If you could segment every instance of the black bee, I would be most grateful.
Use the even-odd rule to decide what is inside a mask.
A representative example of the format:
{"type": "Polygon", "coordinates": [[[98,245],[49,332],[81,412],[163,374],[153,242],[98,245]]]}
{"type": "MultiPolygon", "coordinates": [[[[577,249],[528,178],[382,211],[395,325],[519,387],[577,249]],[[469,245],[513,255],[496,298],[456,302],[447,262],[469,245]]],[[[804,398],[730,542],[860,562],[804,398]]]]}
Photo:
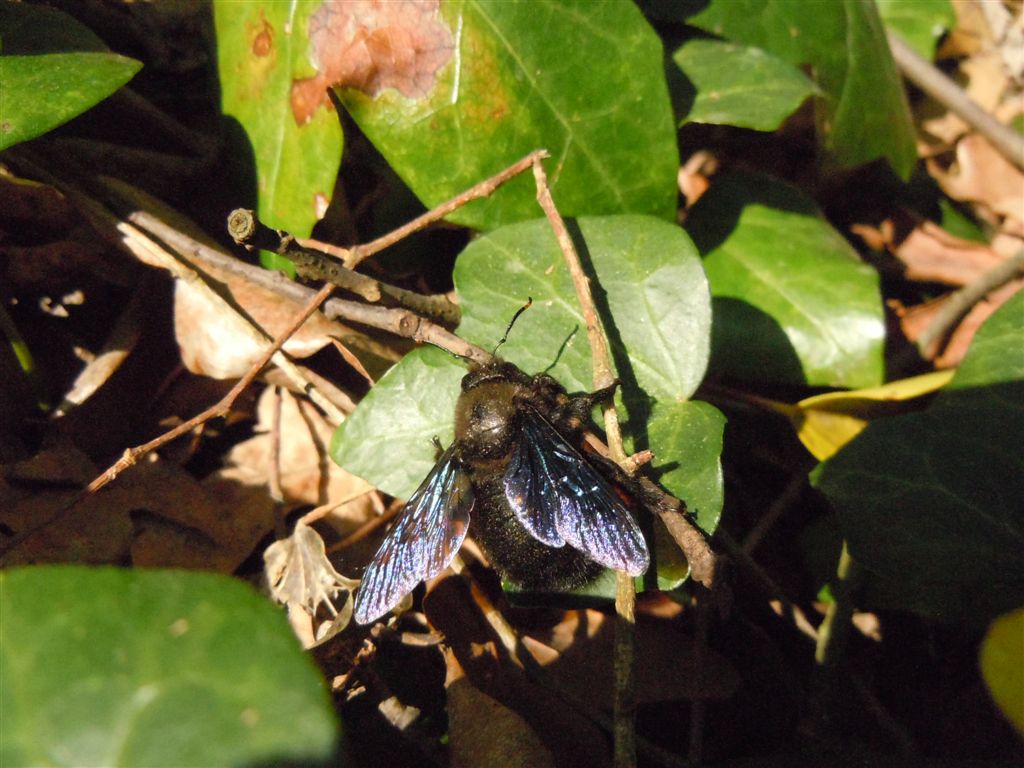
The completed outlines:
{"type": "Polygon", "coordinates": [[[472,367],[462,381],[455,412],[455,439],[410,499],[367,568],[356,599],[354,618],[365,625],[388,612],[421,581],[434,577],[450,564],[467,533],[472,512],[474,537],[503,576],[526,590],[562,590],[583,586],[607,566],[637,576],[647,571],[650,556],[642,533],[613,486],[576,448],[594,404],[610,394],[612,389],[571,397],[550,375],[529,376],[511,363],[497,360],[472,367]]]}

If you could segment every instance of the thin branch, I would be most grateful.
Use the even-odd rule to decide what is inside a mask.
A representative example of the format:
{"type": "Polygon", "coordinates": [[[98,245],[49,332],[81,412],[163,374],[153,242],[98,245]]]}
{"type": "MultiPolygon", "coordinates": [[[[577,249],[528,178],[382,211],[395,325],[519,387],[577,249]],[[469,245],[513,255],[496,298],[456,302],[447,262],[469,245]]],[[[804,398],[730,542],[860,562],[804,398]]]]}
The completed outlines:
{"type": "Polygon", "coordinates": [[[367,244],[349,248],[350,258],[346,260],[346,265],[352,269],[367,258],[381,251],[412,234],[423,229],[470,202],[490,196],[498,188],[533,165],[540,158],[547,155],[546,150],[538,150],[529,154],[509,167],[427,212],[395,230],[367,244]]]}
{"type": "Polygon", "coordinates": [[[932,321],[918,337],[916,345],[921,355],[927,358],[938,351],[932,347],[947,337],[968,311],[983,298],[994,290],[1017,278],[1024,276],[1024,250],[1021,250],[1001,264],[985,273],[973,282],[948,295],[932,321]]]}
{"type": "MultiPolygon", "coordinates": [[[[211,419],[225,415],[238,397],[304,322],[326,301],[335,288],[329,283],[315,293],[283,278],[257,269],[248,270],[239,262],[193,239],[137,206],[129,205],[131,209],[116,228],[149,225],[166,244],[179,248],[183,256],[199,254],[231,272],[247,274],[256,283],[306,303],[288,327],[263,352],[249,370],[221,400],[206,410],[147,443],[126,450],[122,457],[89,484],[86,489],[44,521],[11,537],[0,549],[1,558],[39,531],[62,519],[85,497],[100,490],[142,457],[211,419]]],[[[428,342],[468,359],[486,363],[491,358],[491,354],[466,342],[445,329],[405,309],[394,309],[334,300],[324,313],[328,316],[341,317],[418,341],[428,342]]],[[[358,250],[354,250],[355,263],[437,220],[470,201],[490,194],[499,186],[531,165],[540,153],[535,152],[512,166],[406,225],[358,250]]],[[[69,190],[94,213],[101,212],[104,218],[115,218],[97,202],[47,173],[29,155],[19,160],[39,169],[56,186],[69,190]]],[[[291,364],[283,354],[277,358],[282,366],[291,364]]],[[[109,194],[117,194],[108,184],[105,190],[109,194]]]]}
{"type": "Polygon", "coordinates": [[[807,484],[807,474],[796,473],[790,479],[782,491],[775,499],[746,536],[742,544],[742,549],[750,555],[757,547],[782,515],[784,513],[794,506],[802,494],[807,484]]]}
{"type": "MultiPolygon", "coordinates": [[[[614,765],[618,768],[630,768],[636,765],[635,702],[635,682],[633,669],[635,650],[635,607],[636,597],[634,579],[628,574],[619,570],[616,574],[616,615],[614,653],[614,765]]],[[[537,199],[552,227],[569,271],[585,321],[592,355],[594,389],[601,390],[615,383],[610,355],[604,330],[593,300],[589,280],[583,270],[575,246],[551,195],[541,160],[549,154],[537,152],[533,167],[537,188],[537,199]]],[[[613,396],[602,405],[610,457],[621,467],[625,467],[627,462],[613,396]]]]}
{"type": "Polygon", "coordinates": [[[799,606],[794,603],[764,569],[748,554],[740,546],[723,528],[719,527],[715,533],[715,539],[722,547],[727,555],[734,560],[739,570],[747,575],[769,596],[779,603],[781,615],[789,619],[799,631],[816,641],[819,633],[799,606]]]}
{"type": "Polygon", "coordinates": [[[237,398],[248,386],[293,333],[314,313],[333,290],[332,284],[323,287],[293,320],[289,327],[268,346],[249,370],[220,401],[169,431],[146,443],[126,450],[122,457],[96,478],[81,492],[47,519],[11,538],[0,551],[0,557],[40,530],[53,524],[63,518],[81,501],[87,496],[98,491],[116,478],[121,472],[135,464],[140,458],[210,420],[225,415],[237,398]]]}
{"type": "Polygon", "coordinates": [[[320,306],[327,298],[333,290],[333,285],[326,285],[320,289],[301,311],[292,320],[288,327],[275,338],[246,373],[223,398],[212,406],[164,434],[140,446],[126,450],[125,455],[87,486],[86,493],[94,493],[117,477],[120,472],[136,463],[141,456],[151,452],[209,420],[226,415],[237,398],[259,374],[262,369],[280,349],[283,345],[320,306]]]}
{"type": "Polygon", "coordinates": [[[446,295],[428,296],[384,283],[336,263],[329,254],[300,244],[298,240],[286,232],[269,228],[258,219],[254,210],[236,209],[228,216],[228,231],[237,244],[250,248],[272,251],[292,261],[299,275],[307,279],[329,282],[370,302],[403,307],[454,327],[459,321],[459,309],[446,295]]]}
{"type": "MultiPolygon", "coordinates": [[[[384,307],[343,299],[331,298],[323,305],[322,312],[327,319],[340,320],[373,328],[421,343],[429,343],[464,358],[483,363],[491,359],[489,352],[462,339],[443,327],[405,309],[384,307]]],[[[238,276],[301,306],[312,298],[314,291],[278,273],[249,264],[196,240],[167,224],[151,213],[138,211],[127,216],[128,220],[151,232],[184,256],[209,268],[238,276]]],[[[353,346],[351,340],[342,340],[353,346]]]]}
{"type": "Polygon", "coordinates": [[[921,57],[896,33],[888,32],[888,39],[892,55],[904,76],[923,91],[957,115],[983,136],[1011,163],[1019,169],[1024,170],[1024,137],[1002,124],[970,98],[964,90],[930,63],[921,57]]]}

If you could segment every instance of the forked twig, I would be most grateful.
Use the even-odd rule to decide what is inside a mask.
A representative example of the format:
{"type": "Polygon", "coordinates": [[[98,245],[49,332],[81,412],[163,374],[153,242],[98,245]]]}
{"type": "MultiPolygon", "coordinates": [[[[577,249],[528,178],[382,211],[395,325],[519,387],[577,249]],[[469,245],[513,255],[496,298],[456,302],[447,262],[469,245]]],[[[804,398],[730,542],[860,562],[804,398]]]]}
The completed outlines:
{"type": "Polygon", "coordinates": [[[349,248],[351,259],[346,261],[346,266],[353,268],[370,256],[383,250],[411,234],[423,229],[470,202],[490,196],[498,188],[533,165],[540,157],[547,156],[546,150],[536,150],[503,170],[391,232],[365,245],[349,248]]]}

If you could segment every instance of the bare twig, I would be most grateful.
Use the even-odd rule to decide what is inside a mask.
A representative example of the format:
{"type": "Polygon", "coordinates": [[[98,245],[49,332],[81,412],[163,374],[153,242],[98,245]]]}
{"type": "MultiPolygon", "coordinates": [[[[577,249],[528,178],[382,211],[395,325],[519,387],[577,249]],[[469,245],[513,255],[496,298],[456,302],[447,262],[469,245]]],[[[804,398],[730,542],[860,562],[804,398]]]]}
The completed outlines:
{"type": "Polygon", "coordinates": [[[1018,168],[1024,171],[1024,137],[998,121],[969,97],[965,91],[930,63],[921,57],[897,34],[889,31],[888,38],[893,57],[904,76],[937,101],[959,116],[993,145],[1007,160],[1018,168]]]}
{"type": "Polygon", "coordinates": [[[114,480],[121,472],[135,464],[140,458],[210,420],[225,415],[239,395],[243,392],[292,334],[314,313],[333,290],[333,286],[329,285],[323,287],[293,320],[289,327],[274,340],[263,352],[247,373],[239,380],[223,398],[214,405],[147,443],[126,450],[122,457],[96,478],[82,491],[47,519],[11,538],[0,551],[0,555],[5,554],[38,531],[53,524],[65,516],[86,496],[96,492],[114,480]]]}
{"type": "Polygon", "coordinates": [[[546,150],[536,150],[502,171],[489,178],[393,231],[365,245],[349,248],[351,258],[346,261],[346,265],[353,268],[365,259],[383,250],[413,233],[423,229],[470,202],[490,196],[496,189],[527,169],[539,158],[547,155],[546,150]]]}
{"type": "Polygon", "coordinates": [[[387,284],[338,264],[327,253],[301,245],[293,236],[283,231],[271,229],[259,221],[254,210],[236,209],[228,216],[228,230],[236,243],[251,248],[272,251],[292,261],[301,276],[308,279],[327,281],[370,302],[403,307],[454,327],[460,318],[458,308],[446,295],[428,296],[387,284]]]}
{"type": "Polygon", "coordinates": [[[282,489],[281,474],[281,421],[283,400],[281,391],[279,387],[272,387],[272,393],[273,401],[271,429],[270,433],[271,443],[269,474],[269,494],[277,506],[284,506],[284,493],[282,489]]]}
{"type": "MultiPolygon", "coordinates": [[[[616,611],[614,665],[615,696],[614,703],[614,765],[618,768],[629,768],[636,765],[634,652],[635,648],[635,588],[633,577],[619,570],[616,574],[616,611]]],[[[583,271],[575,246],[551,195],[541,160],[549,154],[537,152],[533,165],[537,188],[537,199],[552,227],[569,271],[585,321],[592,355],[594,389],[599,390],[614,384],[614,377],[605,333],[594,303],[588,278],[583,271]]],[[[610,457],[621,467],[627,466],[614,399],[610,396],[602,406],[610,457]]]]}
{"type": "Polygon", "coordinates": [[[1024,249],[1001,264],[985,273],[973,282],[948,295],[932,321],[918,337],[916,345],[921,355],[927,358],[938,350],[932,348],[946,337],[972,307],[992,291],[1019,277],[1024,276],[1024,249]]]}
{"type": "MultiPolygon", "coordinates": [[[[247,372],[218,403],[153,440],[127,450],[121,458],[90,483],[86,489],[44,521],[11,537],[0,549],[0,558],[41,530],[62,519],[87,495],[99,491],[142,457],[211,419],[225,415],[237,398],[303,323],[327,300],[334,287],[328,284],[315,293],[283,278],[257,269],[248,269],[239,262],[193,239],[149,213],[132,208],[118,228],[148,225],[166,244],[180,248],[182,254],[203,255],[207,260],[236,273],[245,274],[262,286],[272,286],[281,294],[306,303],[287,328],[269,345],[247,372]]],[[[324,314],[342,317],[419,341],[426,341],[468,359],[485,362],[492,357],[489,353],[466,342],[445,329],[407,310],[364,305],[335,300],[324,314]]],[[[488,195],[512,177],[530,167],[538,153],[532,153],[517,163],[388,235],[372,242],[362,249],[353,249],[353,264],[439,219],[468,202],[488,195]]],[[[81,202],[108,220],[115,217],[95,201],[71,188],[81,202]]],[[[18,158],[41,173],[59,187],[69,189],[70,185],[54,178],[29,157],[18,158]]],[[[282,355],[280,364],[289,365],[289,361],[282,355]]]]}
{"type": "Polygon", "coordinates": [[[740,547],[721,526],[715,533],[715,538],[722,546],[727,556],[734,559],[740,571],[749,576],[764,592],[778,603],[780,614],[789,619],[799,631],[817,642],[818,632],[799,606],[793,603],[769,574],[740,547]]]}
{"type": "MultiPolygon", "coordinates": [[[[329,319],[341,320],[381,330],[418,342],[430,343],[463,358],[483,363],[491,359],[490,353],[460,338],[443,327],[405,309],[376,306],[348,300],[332,298],[323,305],[322,312],[329,319]]],[[[162,221],[152,214],[140,211],[128,216],[128,220],[149,231],[184,255],[208,267],[241,277],[301,306],[314,295],[314,291],[281,275],[243,262],[217,249],[199,242],[162,221]]]]}
{"type": "Polygon", "coordinates": [[[138,458],[162,446],[206,421],[225,415],[237,398],[259,374],[262,369],[294,333],[320,306],[332,292],[334,286],[328,285],[321,288],[289,325],[264,351],[250,369],[221,400],[201,413],[184,422],[166,433],[140,446],[127,450],[121,458],[87,486],[87,492],[92,493],[100,489],[117,477],[120,472],[137,462],[138,458]]]}
{"type": "Polygon", "coordinates": [[[760,518],[744,539],[742,547],[745,552],[750,554],[754,551],[781,516],[785,512],[793,506],[799,498],[807,484],[807,478],[806,474],[797,473],[792,476],[783,489],[760,518]]]}

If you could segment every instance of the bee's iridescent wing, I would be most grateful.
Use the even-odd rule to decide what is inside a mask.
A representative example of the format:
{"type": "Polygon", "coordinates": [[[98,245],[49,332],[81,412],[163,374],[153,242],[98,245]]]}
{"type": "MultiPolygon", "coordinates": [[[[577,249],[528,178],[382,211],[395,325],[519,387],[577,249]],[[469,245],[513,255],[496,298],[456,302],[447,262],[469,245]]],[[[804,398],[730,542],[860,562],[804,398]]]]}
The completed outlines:
{"type": "Polygon", "coordinates": [[[355,601],[354,618],[360,624],[370,623],[389,611],[420,582],[434,577],[450,564],[466,536],[473,504],[473,495],[469,478],[450,447],[442,456],[400,513],[396,523],[386,536],[365,572],[355,601]]]}
{"type": "Polygon", "coordinates": [[[534,537],[550,546],[561,546],[567,543],[600,564],[636,576],[643,574],[649,566],[648,548],[638,525],[609,482],[574,449],[537,410],[525,402],[522,406],[522,434],[504,478],[506,497],[517,518],[534,537]]]}

